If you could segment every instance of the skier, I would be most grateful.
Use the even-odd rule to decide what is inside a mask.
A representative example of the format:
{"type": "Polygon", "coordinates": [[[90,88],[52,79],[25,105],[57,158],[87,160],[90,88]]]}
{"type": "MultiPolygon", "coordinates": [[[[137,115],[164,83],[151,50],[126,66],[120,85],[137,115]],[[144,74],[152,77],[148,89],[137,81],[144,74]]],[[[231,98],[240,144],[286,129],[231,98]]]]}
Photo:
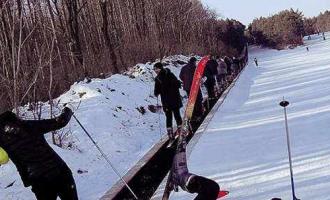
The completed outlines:
{"type": "Polygon", "coordinates": [[[208,94],[208,98],[210,99],[214,99],[215,97],[215,77],[218,73],[217,70],[218,64],[216,60],[215,60],[213,56],[212,57],[206,64],[205,70],[204,73],[205,78],[206,76],[206,80],[204,83],[207,89],[208,94]]]}
{"type": "Polygon", "coordinates": [[[9,157],[16,166],[25,187],[32,186],[32,190],[38,200],[56,200],[58,196],[63,200],[77,200],[78,198],[76,187],[71,171],[64,161],[61,159],[49,145],[45,139],[44,134],[64,127],[69,121],[73,113],[69,108],[64,108],[61,115],[53,119],[39,120],[23,120],[19,118],[11,111],[6,111],[0,115],[0,146],[8,153],[9,157]]]}
{"type": "Polygon", "coordinates": [[[254,58],[255,65],[258,66],[258,62],[257,58],[254,58]]]}
{"type": "Polygon", "coordinates": [[[307,46],[306,45],[306,50],[309,51],[309,47],[307,46]]]}
{"type": "MultiPolygon", "coordinates": [[[[180,72],[179,76],[180,78],[183,83],[183,88],[186,92],[188,97],[189,97],[194,75],[196,68],[196,63],[197,59],[195,57],[191,57],[187,65],[183,66],[180,72]]],[[[203,108],[202,103],[203,99],[202,94],[200,88],[197,95],[197,97],[196,102],[194,108],[192,119],[197,121],[201,120],[201,118],[203,114],[203,108]]]]}
{"type": "Polygon", "coordinates": [[[326,33],[322,32],[323,40],[326,40],[325,34],[326,33]]]}
{"type": "Polygon", "coordinates": [[[178,185],[185,191],[192,193],[196,193],[199,195],[193,200],[217,200],[220,189],[219,185],[214,181],[210,179],[190,173],[187,167],[186,152],[186,145],[187,145],[185,133],[181,133],[175,155],[173,161],[170,177],[169,189],[178,192],[178,185]]]}
{"type": "Polygon", "coordinates": [[[170,140],[173,140],[175,136],[173,132],[172,124],[173,114],[176,121],[177,129],[180,130],[182,125],[182,119],[180,113],[180,108],[183,106],[179,90],[181,87],[181,83],[172,72],[168,69],[163,67],[162,63],[159,62],[154,65],[154,70],[157,75],[155,79],[155,83],[154,94],[156,96],[161,95],[161,100],[166,117],[166,121],[167,133],[170,140]]]}

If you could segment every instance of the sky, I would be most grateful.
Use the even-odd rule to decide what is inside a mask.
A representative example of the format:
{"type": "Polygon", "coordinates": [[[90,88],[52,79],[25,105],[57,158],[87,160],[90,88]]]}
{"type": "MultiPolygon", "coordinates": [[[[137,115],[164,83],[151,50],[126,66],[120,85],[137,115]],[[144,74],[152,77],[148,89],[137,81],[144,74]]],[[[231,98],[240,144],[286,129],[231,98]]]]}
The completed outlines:
{"type": "Polygon", "coordinates": [[[246,25],[252,22],[253,19],[262,16],[266,17],[270,15],[274,14],[282,10],[291,8],[298,9],[303,12],[306,17],[317,16],[321,12],[326,10],[330,10],[330,0],[201,0],[202,3],[206,5],[210,8],[215,10],[221,16],[225,18],[229,18],[236,19],[246,25]]]}

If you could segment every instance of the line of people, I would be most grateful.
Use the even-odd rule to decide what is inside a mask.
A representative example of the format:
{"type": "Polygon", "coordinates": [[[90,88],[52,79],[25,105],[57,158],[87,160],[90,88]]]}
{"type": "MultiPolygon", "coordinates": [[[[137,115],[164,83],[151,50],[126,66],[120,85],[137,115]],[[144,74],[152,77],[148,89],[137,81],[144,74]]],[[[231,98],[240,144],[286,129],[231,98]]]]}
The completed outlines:
{"type": "MultiPolygon", "coordinates": [[[[163,108],[166,118],[166,126],[168,135],[171,140],[174,139],[175,135],[172,122],[174,116],[178,131],[182,126],[182,119],[180,111],[183,105],[181,96],[179,90],[182,86],[188,97],[190,93],[195,71],[197,66],[197,60],[195,57],[191,57],[188,63],[182,67],[179,75],[180,81],[168,68],[164,68],[163,64],[159,62],[154,65],[154,70],[157,75],[155,79],[154,95],[157,97],[160,95],[163,108]]],[[[207,92],[206,98],[203,98],[201,89],[199,89],[192,117],[192,121],[201,121],[203,118],[206,110],[210,109],[215,103],[217,99],[234,79],[244,66],[244,60],[233,57],[232,59],[226,56],[221,59],[217,56],[212,56],[210,60],[207,63],[204,72],[203,82],[207,92]]]]}
{"type": "MultiPolygon", "coordinates": [[[[205,177],[196,175],[189,172],[187,165],[186,154],[186,148],[187,140],[186,135],[180,134],[175,155],[173,161],[172,168],[169,177],[169,190],[173,190],[177,191],[179,186],[185,191],[198,194],[195,200],[203,199],[214,200],[218,198],[221,193],[219,185],[214,181],[205,177]]],[[[182,126],[182,119],[180,113],[180,109],[182,105],[181,97],[179,91],[181,87],[181,83],[169,69],[163,67],[162,63],[156,63],[154,66],[154,70],[157,75],[155,79],[155,88],[154,92],[155,96],[160,95],[163,107],[166,117],[166,123],[169,139],[173,140],[175,136],[172,125],[172,114],[174,115],[179,132],[182,126]]],[[[246,60],[241,60],[237,58],[230,59],[228,56],[221,59],[218,57],[212,56],[210,60],[206,63],[203,81],[208,93],[207,99],[205,102],[210,102],[207,104],[214,104],[217,99],[243,68],[246,60]]],[[[191,57],[188,63],[182,67],[179,77],[183,85],[183,89],[189,98],[190,91],[193,81],[194,75],[197,65],[197,60],[195,57],[191,57]]],[[[201,89],[199,88],[193,113],[192,121],[201,121],[206,111],[201,89]]]]}

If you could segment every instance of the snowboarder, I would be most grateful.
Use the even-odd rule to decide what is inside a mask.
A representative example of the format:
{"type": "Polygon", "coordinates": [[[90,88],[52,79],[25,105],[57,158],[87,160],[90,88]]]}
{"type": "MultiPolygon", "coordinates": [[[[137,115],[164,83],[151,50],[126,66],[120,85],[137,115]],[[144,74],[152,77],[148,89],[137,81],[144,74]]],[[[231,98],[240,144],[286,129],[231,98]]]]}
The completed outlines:
{"type": "Polygon", "coordinates": [[[61,128],[67,125],[73,113],[69,108],[64,108],[61,115],[53,119],[37,120],[23,120],[19,118],[12,111],[6,111],[0,115],[0,146],[8,153],[9,157],[16,167],[20,175],[25,187],[32,186],[32,190],[38,200],[56,200],[58,196],[63,200],[77,200],[78,198],[76,187],[71,171],[64,161],[59,156],[49,145],[44,137],[44,134],[61,128]]]}
{"type": "MultiPolygon", "coordinates": [[[[191,57],[187,65],[183,66],[180,72],[179,76],[180,78],[183,83],[183,88],[186,92],[188,97],[189,97],[192,83],[194,75],[196,68],[196,63],[197,59],[195,57],[191,57]]],[[[199,90],[194,108],[192,119],[198,121],[200,120],[203,114],[203,108],[202,103],[203,99],[202,94],[200,88],[199,90]]]]}
{"type": "Polygon", "coordinates": [[[180,108],[183,106],[179,90],[181,87],[181,83],[171,71],[167,68],[163,67],[162,63],[159,62],[154,65],[154,70],[157,75],[155,79],[155,83],[154,94],[156,96],[160,95],[162,104],[166,117],[166,121],[167,133],[171,141],[175,138],[172,125],[173,115],[176,121],[177,127],[180,131],[182,124],[182,119],[180,113],[180,108]]]}
{"type": "Polygon", "coordinates": [[[254,58],[255,65],[258,66],[258,62],[257,58],[254,58]]]}
{"type": "Polygon", "coordinates": [[[186,152],[186,146],[187,144],[186,137],[183,132],[180,136],[177,147],[175,156],[174,157],[172,166],[169,186],[171,190],[178,191],[179,186],[185,191],[192,193],[196,193],[199,195],[193,200],[217,200],[220,189],[219,185],[214,181],[210,179],[190,173],[187,167],[186,152]]]}

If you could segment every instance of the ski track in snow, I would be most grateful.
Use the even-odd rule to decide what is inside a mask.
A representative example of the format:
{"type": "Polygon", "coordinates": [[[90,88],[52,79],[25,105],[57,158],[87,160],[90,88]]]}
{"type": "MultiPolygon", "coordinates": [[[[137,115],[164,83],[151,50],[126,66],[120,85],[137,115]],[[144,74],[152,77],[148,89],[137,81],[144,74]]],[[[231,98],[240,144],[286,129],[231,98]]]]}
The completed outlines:
{"type": "MultiPolygon", "coordinates": [[[[312,200],[330,200],[330,192],[330,103],[330,33],[326,33],[327,40],[323,41],[321,36],[313,35],[311,41],[305,41],[311,51],[307,52],[304,46],[298,47],[292,50],[284,50],[280,51],[267,49],[252,48],[250,52],[250,62],[242,74],[237,83],[210,123],[208,128],[192,151],[188,163],[189,168],[191,172],[211,178],[219,183],[221,189],[231,191],[226,200],[269,200],[274,197],[278,197],[284,200],[292,199],[287,148],[286,139],[283,108],[278,105],[283,97],[291,103],[287,108],[289,129],[293,162],[293,169],[296,198],[312,200]],[[255,67],[253,57],[258,57],[259,67],[255,67]]],[[[172,193],[171,200],[190,200],[197,195],[182,192],[172,193]]]]}

